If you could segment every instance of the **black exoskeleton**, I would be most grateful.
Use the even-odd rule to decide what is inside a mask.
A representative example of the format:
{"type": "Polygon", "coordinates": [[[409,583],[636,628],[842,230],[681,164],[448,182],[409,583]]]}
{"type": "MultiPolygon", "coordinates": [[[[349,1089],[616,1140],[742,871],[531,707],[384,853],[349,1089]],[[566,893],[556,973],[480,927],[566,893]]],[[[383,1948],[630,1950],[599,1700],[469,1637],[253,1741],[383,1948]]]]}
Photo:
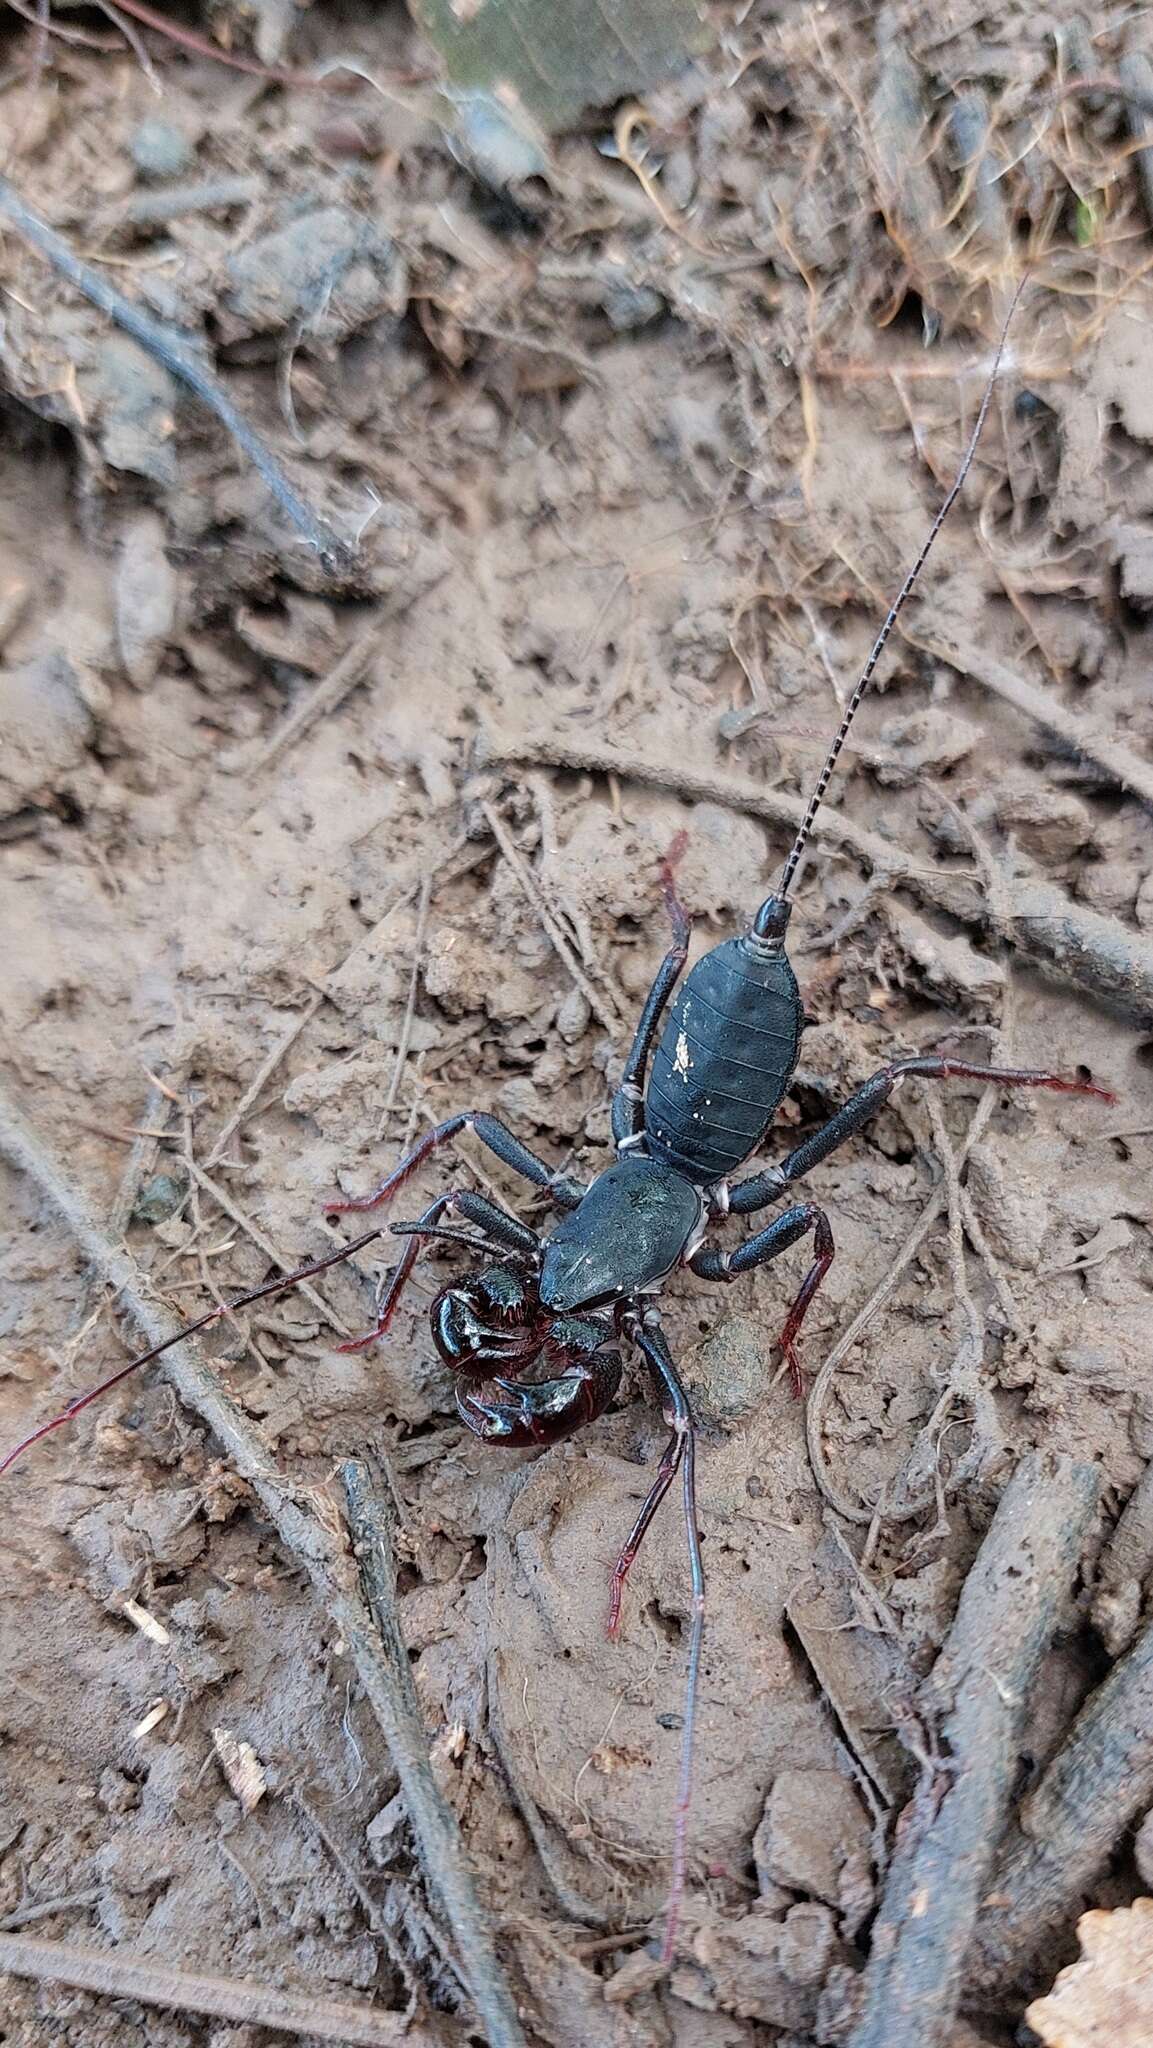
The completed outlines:
{"type": "Polygon", "coordinates": [[[714,948],[696,963],[677,993],[654,1053],[644,1108],[644,1146],[653,1157],[675,1167],[691,1181],[706,1186],[721,1182],[761,1147],[796,1066],[804,1015],[797,983],[783,946],[791,906],[781,898],[769,897],[761,907],[749,931],[714,948]]]}

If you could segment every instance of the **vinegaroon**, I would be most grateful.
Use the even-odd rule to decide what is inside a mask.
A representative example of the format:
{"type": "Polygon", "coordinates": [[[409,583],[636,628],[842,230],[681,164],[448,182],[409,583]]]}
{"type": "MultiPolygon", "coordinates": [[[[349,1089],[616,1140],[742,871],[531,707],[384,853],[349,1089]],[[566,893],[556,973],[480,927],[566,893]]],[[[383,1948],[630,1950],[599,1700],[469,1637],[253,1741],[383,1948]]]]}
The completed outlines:
{"type": "MultiPolygon", "coordinates": [[[[676,1476],[681,1475],[692,1584],[688,1671],[672,1870],[661,1957],[672,1958],[685,1883],[695,1715],[705,1616],[705,1582],[695,1503],[695,1430],[689,1399],[662,1331],[657,1296],[681,1265],[710,1281],[728,1282],[768,1262],[805,1237],[812,1237],[813,1259],[784,1323],[778,1347],[800,1392],[796,1343],[807,1311],[835,1255],[826,1211],[812,1201],[797,1202],[731,1250],[706,1241],[711,1226],[730,1216],[751,1216],[785,1197],[869,1119],[907,1078],[972,1080],[1113,1098],[1093,1082],[1030,1069],[1005,1069],[932,1054],[893,1059],[865,1082],[830,1119],[776,1163],[735,1182],[739,1168],[761,1151],[797,1063],[805,1013],[786,947],[793,889],[838,757],[894,625],[967,476],[988,410],[1008,331],[1007,318],[975,424],[954,481],[889,612],[846,706],[776,888],[759,906],[746,931],[706,952],[682,981],[691,924],[674,886],[675,847],[661,868],[673,939],[651,986],[610,1109],[615,1159],[586,1186],[552,1169],[493,1115],[464,1110],[436,1126],[369,1195],[330,1204],[329,1213],[386,1209],[423,1164],[465,1130],[564,1212],[558,1226],[543,1237],[484,1195],[456,1187],[438,1196],[415,1221],[390,1226],[405,1242],[371,1332],[340,1349],[359,1352],[386,1335],[423,1244],[445,1238],[486,1254],[489,1264],[438,1293],[431,1307],[432,1342],[457,1380],[457,1408],[466,1427],[487,1444],[524,1448],[552,1446],[603,1414],[620,1388],[623,1346],[639,1351],[657,1383],[670,1433],[653,1480],[612,1571],[608,1633],[616,1635],[627,1576],[653,1517],[676,1476]]],[[[180,1334],[206,1327],[232,1308],[275,1294],[334,1264],[382,1233],[378,1227],[331,1254],[210,1311],[180,1334]]],[[[0,1465],[1,1473],[29,1446],[168,1346],[163,1344],[127,1365],[28,1436],[0,1465]]]]}

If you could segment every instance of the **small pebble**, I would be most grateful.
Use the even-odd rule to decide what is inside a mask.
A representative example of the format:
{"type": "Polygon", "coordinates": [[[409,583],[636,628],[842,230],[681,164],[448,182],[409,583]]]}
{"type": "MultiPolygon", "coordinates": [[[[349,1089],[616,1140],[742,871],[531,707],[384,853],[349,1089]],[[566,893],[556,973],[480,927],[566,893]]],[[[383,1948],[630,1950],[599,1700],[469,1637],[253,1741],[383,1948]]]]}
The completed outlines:
{"type": "Polygon", "coordinates": [[[134,162],[143,175],[158,179],[178,176],[187,170],[193,162],[193,150],[186,135],[171,121],[156,116],[142,121],[131,136],[129,147],[134,162]]]}
{"type": "Polygon", "coordinates": [[[154,1226],[164,1221],[174,1213],[184,1194],[184,1185],[170,1175],[162,1173],[151,1178],[141,1190],[132,1213],[132,1220],[154,1226]]]}
{"type": "Polygon", "coordinates": [[[618,332],[635,331],[660,318],[666,310],[665,303],[657,291],[646,285],[636,285],[624,279],[607,285],[603,297],[603,308],[611,326],[618,332]]]}

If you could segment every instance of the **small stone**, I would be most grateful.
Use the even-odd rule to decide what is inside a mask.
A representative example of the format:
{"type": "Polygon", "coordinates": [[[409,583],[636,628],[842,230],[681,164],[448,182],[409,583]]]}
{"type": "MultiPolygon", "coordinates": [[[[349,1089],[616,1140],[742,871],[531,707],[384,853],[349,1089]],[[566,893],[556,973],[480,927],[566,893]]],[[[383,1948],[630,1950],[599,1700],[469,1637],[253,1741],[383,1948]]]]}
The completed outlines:
{"type": "Polygon", "coordinates": [[[109,1766],[102,1773],[98,1784],[97,1801],[103,1810],[110,1813],[123,1814],[138,1805],[140,1800],[140,1788],[119,1770],[109,1766]]]}
{"type": "Polygon", "coordinates": [[[130,138],[129,148],[133,161],[144,176],[156,179],[179,177],[191,167],[194,154],[190,141],[175,123],[160,117],[151,117],[140,123],[130,138]]]}
{"type": "Polygon", "coordinates": [[[1093,820],[1087,806],[1073,793],[1059,790],[1050,785],[1041,790],[1030,786],[1011,786],[999,795],[996,806],[997,822],[1025,852],[1046,865],[1059,864],[1068,860],[1092,840],[1093,820]]]}
{"type": "Polygon", "coordinates": [[[802,1902],[792,1907],[785,1916],[778,1953],[779,1966],[792,1983],[803,1985],[818,1985],[823,1982],[837,1947],[837,1935],[834,1917],[828,1906],[812,1902],[802,1902]]]}
{"type": "Polygon", "coordinates": [[[370,1857],[377,1867],[385,1868],[396,1860],[404,1846],[407,1834],[408,1812],[403,1796],[398,1793],[381,1808],[367,1824],[366,1837],[370,1857]]]}
{"type": "Polygon", "coordinates": [[[1119,546],[1121,594],[1135,610],[1146,614],[1153,606],[1153,536],[1128,530],[1119,546]]]}
{"type": "Polygon", "coordinates": [[[587,999],[580,989],[573,987],[561,1002],[556,1018],[557,1030],[564,1043],[570,1045],[576,1043],[586,1032],[591,1016],[591,1010],[587,999]]]}
{"type": "Polygon", "coordinates": [[[918,780],[926,774],[938,775],[948,772],[971,754],[982,737],[979,728],[962,718],[937,706],[931,706],[905,716],[891,718],[881,727],[882,745],[897,757],[892,762],[877,766],[875,772],[882,783],[900,785],[918,780]]]}
{"type": "Polygon", "coordinates": [[[711,1426],[732,1431],[764,1400],[765,1390],[776,1365],[760,1318],[741,1313],[726,1313],[697,1350],[693,1362],[693,1378],[699,1412],[711,1426]]]}
{"type": "Polygon", "coordinates": [[[608,2004],[623,2004],[635,1997],[654,1988],[667,1973],[667,1965],[643,1949],[634,1951],[605,1983],[603,1995],[608,2004]]]}
{"type": "Polygon", "coordinates": [[[0,756],[0,815],[14,814],[27,805],[43,806],[80,765],[95,731],[93,719],[83,700],[81,674],[64,649],[54,649],[18,667],[0,671],[0,733],[4,738],[0,756]]]}
{"type": "Polygon", "coordinates": [[[656,290],[646,285],[637,285],[622,279],[609,283],[606,287],[602,302],[605,315],[616,332],[636,331],[661,317],[665,310],[665,302],[656,290]]]}
{"type": "Polygon", "coordinates": [[[185,1568],[197,1560],[206,1545],[206,1531],[200,1516],[201,1499],[197,1488],[169,1488],[142,1492],[125,1515],[125,1525],[145,1539],[155,1565],[170,1568],[185,1568]]]}
{"type": "Polygon", "coordinates": [[[133,1209],[131,1220],[155,1227],[171,1217],[179,1205],[185,1191],[183,1183],[170,1174],[162,1173],[154,1176],[143,1185],[133,1209]]]}
{"type": "Polygon", "coordinates": [[[226,261],[220,309],[221,330],[229,340],[298,326],[313,345],[333,345],[386,312],[400,315],[406,296],[401,262],[393,245],[370,218],[347,208],[334,206],[310,211],[235,251],[226,261]]]}
{"type": "Polygon", "coordinates": [[[808,1894],[836,1908],[840,1905],[844,1870],[850,1863],[859,1868],[859,1858],[869,1850],[869,1826],[867,1817],[850,1783],[836,1771],[787,1769],[777,1775],[766,1802],[763,1818],[754,1835],[753,1851],[759,1882],[808,1894]]]}
{"type": "Polygon", "coordinates": [[[177,590],[176,579],[165,550],[165,525],[155,513],[143,512],[128,522],[121,538],[115,576],[115,606],[117,635],[123,667],[127,679],[137,688],[147,687],[156,677],[173,632],[177,590]]]}
{"type": "Polygon", "coordinates": [[[85,361],[77,366],[81,400],[97,425],[100,450],[111,467],[144,476],[167,490],[177,481],[175,443],[176,385],[170,372],[129,336],[114,333],[103,336],[93,352],[86,350],[85,361]]]}

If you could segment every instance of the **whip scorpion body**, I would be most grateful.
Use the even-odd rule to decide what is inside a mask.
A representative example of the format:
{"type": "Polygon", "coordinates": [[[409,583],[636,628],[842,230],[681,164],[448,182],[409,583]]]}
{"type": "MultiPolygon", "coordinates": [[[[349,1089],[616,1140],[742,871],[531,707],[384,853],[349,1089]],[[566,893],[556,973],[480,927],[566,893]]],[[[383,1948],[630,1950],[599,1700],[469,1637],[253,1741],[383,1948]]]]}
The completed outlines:
{"type": "MultiPolygon", "coordinates": [[[[661,1954],[672,1956],[686,1875],[695,1711],[705,1616],[705,1586],[695,1498],[695,1434],[691,1404],[662,1330],[658,1295],[679,1267],[722,1284],[771,1261],[803,1238],[812,1238],[812,1260],[781,1329],[778,1350],[800,1392],[797,1340],[807,1311],[834,1258],[833,1228],[819,1204],[801,1199],[729,1249],[710,1240],[727,1217],[753,1216],[784,1199],[877,1112],[906,1078],[972,1080],[1113,1098],[1090,1081],[1032,1069],[1005,1069],[928,1053],[893,1059],[867,1080],[831,1118],[778,1161],[741,1179],[741,1168],[761,1152],[795,1071],[805,1017],[786,945],[794,885],[833,769],[892,629],[968,472],[987,412],[1009,325],[1006,321],[976,422],[957,475],[888,614],[841,719],[775,891],[766,896],[744,932],[713,947],[684,976],[691,927],[674,882],[679,841],[660,869],[673,936],[645,1002],[610,1108],[614,1159],[586,1186],[551,1168],[498,1119],[479,1111],[461,1111],[435,1127],[369,1195],[329,1204],[329,1213],[385,1209],[438,1149],[466,1130],[563,1213],[544,1237],[486,1196],[458,1187],[439,1194],[414,1221],[390,1226],[405,1242],[371,1332],[341,1349],[362,1350],[386,1335],[423,1244],[448,1239],[483,1255],[487,1263],[439,1291],[430,1309],[432,1342],[455,1377],[460,1419],[485,1444],[519,1449],[552,1446],[603,1414],[619,1390],[625,1346],[640,1353],[656,1381],[670,1433],[653,1480],[612,1571],[608,1632],[616,1634],[627,1575],[658,1507],[678,1474],[682,1481],[692,1586],[689,1664],[672,1872],[661,1954]]],[[[324,1258],[252,1291],[230,1307],[284,1290],[382,1234],[376,1228],[324,1258]]],[[[1,1472],[29,1445],[167,1346],[159,1346],[75,1401],[8,1455],[1,1472]]],[[[189,1328],[202,1328],[224,1312],[217,1307],[189,1328]]]]}

